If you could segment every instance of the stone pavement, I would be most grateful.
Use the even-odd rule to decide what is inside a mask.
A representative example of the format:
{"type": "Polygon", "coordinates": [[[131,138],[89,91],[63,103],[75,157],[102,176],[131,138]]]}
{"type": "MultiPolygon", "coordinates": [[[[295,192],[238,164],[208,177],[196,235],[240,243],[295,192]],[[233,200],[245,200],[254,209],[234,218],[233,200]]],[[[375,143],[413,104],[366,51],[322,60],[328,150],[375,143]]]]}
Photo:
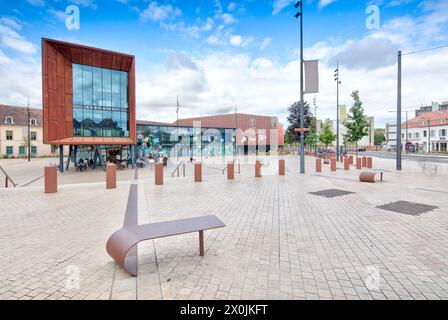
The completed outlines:
{"type": "MultiPolygon", "coordinates": [[[[287,157],[287,175],[279,178],[276,173],[276,158],[263,159],[262,179],[253,178],[253,165],[242,163],[242,173],[229,183],[219,170],[207,169],[203,183],[193,183],[191,174],[185,178],[166,178],[164,186],[154,186],[152,170],[139,169],[138,180],[134,180],[134,173],[130,170],[123,174],[116,190],[105,190],[102,173],[91,182],[89,177],[62,185],[56,195],[43,195],[40,183],[24,188],[0,190],[0,299],[448,299],[448,212],[445,168],[440,163],[435,176],[433,168],[413,162],[404,162],[404,172],[393,172],[393,160],[375,159],[375,167],[386,171],[384,184],[359,184],[357,171],[331,173],[326,165],[322,174],[314,174],[314,158],[307,158],[308,174],[297,174],[299,164],[296,157],[287,157]],[[138,184],[139,224],[214,214],[226,223],[226,228],[205,232],[205,257],[198,255],[198,234],[192,234],[148,241],[139,245],[139,277],[131,277],[115,264],[105,251],[105,244],[111,233],[120,228],[123,221],[130,184],[138,184]],[[436,206],[435,210],[415,216],[382,210],[378,206],[401,200],[436,206]],[[334,198],[327,198],[309,194],[327,189],[338,189],[354,193],[334,198]]],[[[70,182],[70,174],[60,178],[70,182]]]]}

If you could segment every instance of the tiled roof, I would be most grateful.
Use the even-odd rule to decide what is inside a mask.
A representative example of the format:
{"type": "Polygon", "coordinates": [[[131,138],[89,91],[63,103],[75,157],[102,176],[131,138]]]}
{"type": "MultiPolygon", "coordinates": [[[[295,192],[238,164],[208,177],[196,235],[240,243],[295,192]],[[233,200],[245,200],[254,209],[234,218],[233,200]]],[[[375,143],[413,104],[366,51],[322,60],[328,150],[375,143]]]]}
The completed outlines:
{"type": "MultiPolygon", "coordinates": [[[[5,125],[5,117],[12,117],[15,125],[24,126],[28,126],[28,120],[27,111],[26,107],[19,107],[3,105],[0,105],[0,123],[5,125]]],[[[42,109],[30,108],[31,116],[30,118],[33,119],[33,118],[37,120],[37,126],[43,126],[42,113],[42,109]]]]}
{"type": "MultiPolygon", "coordinates": [[[[429,126],[428,121],[429,119],[430,121],[430,125],[435,127],[436,126],[448,125],[448,111],[436,111],[434,112],[422,114],[413,119],[409,120],[408,123],[408,128],[418,128],[427,127],[429,126]],[[445,119],[444,123],[442,123],[442,119],[445,119]]],[[[406,122],[402,123],[402,128],[406,128],[406,122]]]]}

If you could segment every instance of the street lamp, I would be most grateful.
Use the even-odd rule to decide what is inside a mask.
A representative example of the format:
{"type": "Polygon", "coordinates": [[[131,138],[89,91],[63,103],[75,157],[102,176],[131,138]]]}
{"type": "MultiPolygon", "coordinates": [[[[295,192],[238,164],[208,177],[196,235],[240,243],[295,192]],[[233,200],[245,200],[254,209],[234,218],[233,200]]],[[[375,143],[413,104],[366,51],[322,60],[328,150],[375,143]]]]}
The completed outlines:
{"type": "Polygon", "coordinates": [[[300,160],[300,173],[303,174],[305,173],[305,165],[304,142],[304,94],[304,81],[303,62],[304,64],[303,55],[303,1],[297,1],[294,6],[297,9],[301,10],[295,14],[295,18],[300,18],[300,84],[300,127],[302,130],[300,134],[301,151],[300,160]]]}
{"type": "Polygon", "coordinates": [[[315,137],[314,141],[315,157],[317,157],[317,121],[318,123],[317,114],[317,108],[316,97],[314,97],[313,102],[314,107],[315,125],[315,137]]]}
{"type": "Polygon", "coordinates": [[[339,60],[337,63],[337,68],[335,71],[335,75],[334,75],[336,83],[337,83],[337,119],[336,123],[337,131],[336,136],[337,134],[336,154],[336,158],[339,159],[340,157],[340,150],[339,129],[339,104],[339,86],[341,83],[341,81],[339,79],[339,60]]]}

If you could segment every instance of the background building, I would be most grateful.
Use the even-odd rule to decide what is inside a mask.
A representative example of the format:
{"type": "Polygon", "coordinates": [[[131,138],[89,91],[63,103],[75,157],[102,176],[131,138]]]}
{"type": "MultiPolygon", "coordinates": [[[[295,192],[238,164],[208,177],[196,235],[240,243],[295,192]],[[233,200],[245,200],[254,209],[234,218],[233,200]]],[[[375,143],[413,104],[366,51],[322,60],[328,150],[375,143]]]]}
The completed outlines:
{"type": "Polygon", "coordinates": [[[143,147],[143,153],[148,153],[150,149],[173,156],[188,156],[191,150],[195,155],[202,154],[209,156],[236,154],[247,154],[251,153],[276,151],[284,146],[284,126],[278,122],[278,117],[263,116],[237,113],[235,114],[217,115],[185,119],[181,119],[173,123],[164,123],[149,121],[137,121],[138,144],[143,147]]]}
{"type": "MultiPolygon", "coordinates": [[[[17,107],[0,105],[0,157],[28,157],[28,118],[27,109],[23,107],[17,107]]],[[[30,115],[31,157],[42,157],[55,155],[57,151],[50,145],[44,144],[43,137],[43,123],[42,110],[38,109],[30,108],[31,117],[30,115]]]]}
{"type": "Polygon", "coordinates": [[[448,113],[448,110],[444,111],[439,111],[427,113],[423,113],[411,120],[409,120],[406,126],[406,123],[402,124],[402,141],[403,147],[407,144],[407,150],[418,152],[418,151],[425,152],[447,152],[448,113]],[[406,128],[407,127],[407,137],[406,134],[406,128]]]}
{"type": "Polygon", "coordinates": [[[396,151],[397,141],[397,127],[396,122],[394,123],[386,123],[385,133],[386,143],[386,150],[389,151],[396,151]]]}
{"type": "Polygon", "coordinates": [[[444,102],[441,104],[440,104],[436,102],[432,102],[431,106],[422,106],[420,109],[416,110],[415,115],[417,117],[424,114],[439,111],[448,111],[448,102],[444,102]]]}

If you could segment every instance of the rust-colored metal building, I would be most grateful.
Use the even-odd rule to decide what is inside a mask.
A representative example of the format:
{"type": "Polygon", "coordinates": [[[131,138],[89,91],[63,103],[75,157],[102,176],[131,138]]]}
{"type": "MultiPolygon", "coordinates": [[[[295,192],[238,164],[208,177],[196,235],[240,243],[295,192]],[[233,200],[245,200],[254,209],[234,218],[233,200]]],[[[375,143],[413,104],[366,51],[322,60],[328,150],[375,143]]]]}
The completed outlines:
{"type": "MultiPolygon", "coordinates": [[[[102,161],[101,146],[129,146],[129,150],[136,142],[136,105],[135,82],[135,57],[131,55],[70,43],[47,39],[42,39],[42,72],[44,136],[44,143],[60,146],[62,152],[64,144],[70,146],[70,154],[74,153],[76,159],[76,150],[78,146],[92,146],[97,152],[96,156],[102,161]]],[[[63,152],[60,153],[62,163],[63,152]]]]}

